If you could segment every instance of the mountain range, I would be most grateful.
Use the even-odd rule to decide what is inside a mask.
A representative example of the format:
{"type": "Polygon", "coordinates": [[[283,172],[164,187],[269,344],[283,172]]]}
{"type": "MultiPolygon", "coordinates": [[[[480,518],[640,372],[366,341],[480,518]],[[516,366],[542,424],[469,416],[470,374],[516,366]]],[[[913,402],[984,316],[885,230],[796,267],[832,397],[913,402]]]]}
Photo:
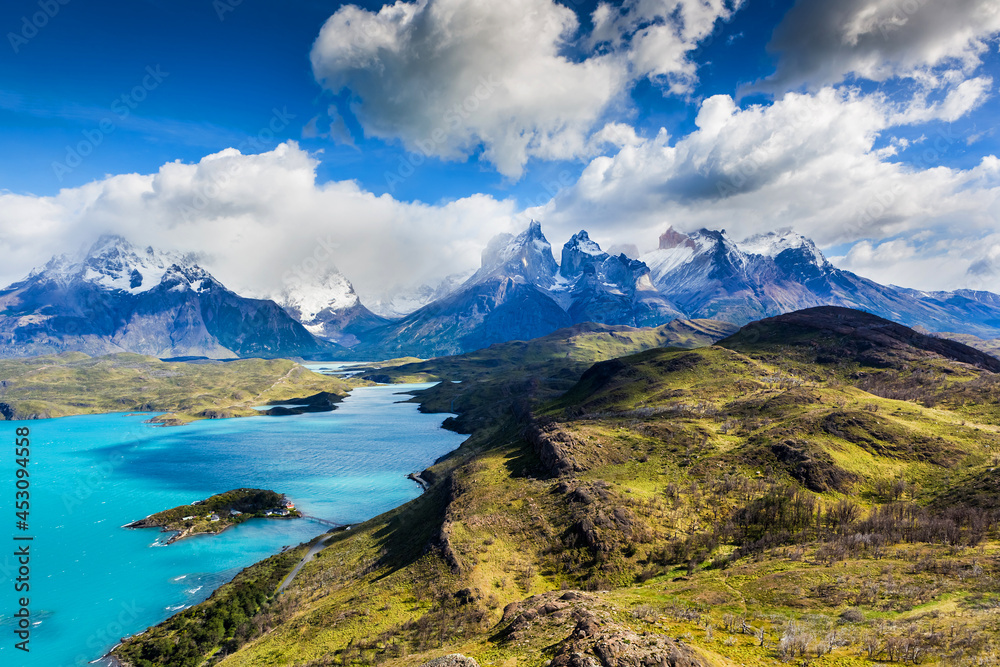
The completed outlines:
{"type": "Polygon", "coordinates": [[[272,300],[249,299],[232,292],[187,256],[152,249],[138,249],[120,236],[102,236],[79,261],[61,255],[20,281],[0,290],[0,357],[19,357],[74,351],[97,355],[128,351],[165,358],[200,356],[216,358],[309,356],[330,354],[338,348],[332,343],[315,337],[272,300]]]}
{"type": "Polygon", "coordinates": [[[558,263],[539,223],[534,221],[520,235],[497,234],[484,249],[479,270],[463,280],[453,278],[440,288],[426,287],[378,305],[387,314],[407,304],[413,311],[393,318],[374,313],[363,304],[348,279],[331,266],[314,279],[299,277],[266,299],[249,299],[229,290],[187,256],[147,248],[142,251],[120,237],[103,236],[80,261],[58,256],[23,280],[0,291],[0,356],[27,356],[70,350],[95,354],[128,351],[164,357],[203,356],[217,358],[293,356],[319,358],[380,359],[405,356],[430,357],[464,353],[511,340],[528,340],[583,322],[632,327],[659,326],[674,320],[714,319],[739,325],[805,308],[828,305],[860,309],[922,330],[989,339],[1000,338],[1000,295],[982,291],[930,292],[884,285],[833,266],[812,241],[787,229],[735,241],[722,230],[700,230],[686,234],[669,228],[660,236],[658,248],[637,258],[605,252],[583,229],[562,246],[558,263]]]}
{"type": "Polygon", "coordinates": [[[988,338],[1000,336],[1000,295],[981,291],[929,292],[884,285],[833,266],[811,240],[788,230],[753,236],[736,243],[722,230],[702,230],[685,234],[669,228],[659,239],[659,248],[636,259],[606,253],[582,230],[564,244],[558,265],[538,222],[517,236],[497,235],[483,252],[481,268],[458,288],[395,322],[363,332],[354,353],[369,357],[408,355],[426,357],[462,353],[508,340],[533,338],[570,325],[589,321],[609,325],[657,326],[675,319],[716,319],[739,325],[808,307],[831,305],[863,310],[911,326],[988,338]]]}

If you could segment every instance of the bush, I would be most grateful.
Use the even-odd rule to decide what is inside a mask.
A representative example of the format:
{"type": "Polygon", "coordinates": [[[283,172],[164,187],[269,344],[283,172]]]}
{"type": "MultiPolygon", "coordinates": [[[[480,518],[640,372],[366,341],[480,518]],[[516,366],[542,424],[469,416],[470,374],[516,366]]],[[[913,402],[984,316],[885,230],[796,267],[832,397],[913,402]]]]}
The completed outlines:
{"type": "Polygon", "coordinates": [[[864,614],[861,610],[852,607],[845,610],[839,616],[840,621],[844,623],[859,623],[865,620],[864,614]]]}

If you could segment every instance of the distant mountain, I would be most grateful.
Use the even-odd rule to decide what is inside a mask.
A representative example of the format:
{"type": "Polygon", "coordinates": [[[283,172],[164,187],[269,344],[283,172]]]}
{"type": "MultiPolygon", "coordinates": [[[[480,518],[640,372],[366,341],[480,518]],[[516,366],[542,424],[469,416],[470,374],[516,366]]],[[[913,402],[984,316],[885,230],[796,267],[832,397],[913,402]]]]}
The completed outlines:
{"type": "Polygon", "coordinates": [[[429,304],[448,295],[463,285],[471,276],[474,272],[468,271],[463,273],[451,274],[433,285],[423,284],[418,286],[408,285],[397,285],[377,296],[367,300],[369,308],[377,315],[387,319],[398,319],[404,317],[429,304]]]}
{"type": "Polygon", "coordinates": [[[494,343],[518,339],[526,340],[539,337],[572,324],[570,317],[551,295],[549,290],[558,284],[558,267],[538,224],[533,222],[526,231],[517,236],[502,234],[492,239],[482,254],[482,267],[455,291],[417,310],[401,320],[370,332],[367,340],[355,350],[385,357],[415,356],[429,357],[460,353],[482,348],[494,343]]]}
{"type": "Polygon", "coordinates": [[[337,270],[331,268],[321,275],[320,279],[314,283],[302,280],[288,284],[273,298],[292,317],[301,323],[312,334],[346,347],[352,347],[358,344],[360,336],[374,328],[387,324],[389,320],[373,313],[362,304],[350,281],[337,270]]]}
{"type": "Polygon", "coordinates": [[[983,291],[925,292],[880,284],[833,266],[812,241],[787,229],[734,241],[722,230],[702,230],[685,234],[669,228],[660,238],[659,248],[636,259],[604,252],[583,230],[576,234],[563,246],[559,265],[538,223],[534,222],[520,235],[501,234],[492,239],[483,253],[481,268],[462,285],[398,321],[366,332],[356,350],[370,356],[436,356],[466,352],[500,342],[533,339],[565,326],[585,322],[632,326],[658,326],[676,319],[718,319],[738,325],[810,307],[832,305],[864,310],[907,325],[993,338],[1000,337],[1000,296],[983,291]]]}
{"type": "Polygon", "coordinates": [[[289,284],[272,300],[247,299],[229,290],[187,256],[134,247],[119,237],[102,237],[81,260],[58,257],[0,293],[0,356],[25,356],[73,350],[94,354],[128,351],[164,357],[203,356],[216,358],[301,356],[335,358],[431,357],[475,351],[495,343],[536,338],[587,321],[611,326],[656,327],[677,319],[717,319],[739,325],[815,306],[839,306],[861,310],[914,327],[988,339],[1000,339],[1000,295],[981,291],[929,292],[883,285],[833,266],[810,240],[787,229],[734,242],[723,230],[702,230],[685,234],[669,228],[660,238],[659,248],[638,258],[607,253],[581,229],[562,247],[558,264],[539,223],[533,221],[521,235],[499,234],[484,249],[480,268],[457,286],[454,279],[397,302],[411,305],[436,294],[436,298],[400,319],[387,319],[364,307],[347,278],[332,268],[317,280],[289,284]]]}
{"type": "Polygon", "coordinates": [[[700,230],[687,235],[669,229],[660,238],[660,248],[640,258],[650,267],[653,284],[688,318],[715,318],[742,325],[755,320],[814,306],[833,305],[863,310],[911,326],[921,326],[930,330],[959,332],[990,338],[1000,336],[1000,296],[991,293],[962,290],[954,292],[929,292],[884,285],[833,266],[810,240],[788,230],[750,237],[738,243],[728,238],[724,231],[700,230]]]}
{"type": "Polygon", "coordinates": [[[996,357],[1000,358],[1000,339],[995,339],[985,340],[975,336],[967,334],[959,334],[948,332],[937,332],[931,335],[956,341],[979,350],[996,357]]]}
{"type": "Polygon", "coordinates": [[[612,256],[604,252],[582,230],[562,248],[562,266],[557,264],[539,223],[533,221],[520,235],[501,234],[493,238],[483,252],[481,268],[452,292],[396,322],[370,332],[357,350],[385,356],[439,356],[467,352],[510,340],[528,340],[549,334],[557,329],[584,322],[631,326],[658,326],[682,315],[655,289],[645,265],[624,255],[612,256]]]}
{"type": "Polygon", "coordinates": [[[55,258],[23,280],[0,291],[0,356],[15,357],[77,350],[93,355],[127,351],[161,357],[205,356],[215,358],[309,356],[330,354],[337,349],[333,344],[317,339],[271,300],[246,299],[229,290],[187,256],[148,249],[140,250],[119,236],[103,236],[80,261],[63,256],[55,258]]]}

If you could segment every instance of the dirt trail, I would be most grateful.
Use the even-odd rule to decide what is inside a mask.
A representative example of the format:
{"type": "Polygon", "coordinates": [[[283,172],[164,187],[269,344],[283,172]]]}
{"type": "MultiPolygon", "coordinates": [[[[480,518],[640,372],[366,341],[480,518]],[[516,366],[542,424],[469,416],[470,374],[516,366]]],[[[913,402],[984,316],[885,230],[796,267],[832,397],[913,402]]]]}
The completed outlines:
{"type": "Polygon", "coordinates": [[[316,542],[310,548],[303,558],[296,566],[286,577],[279,586],[276,592],[281,593],[290,585],[306,563],[327,546],[325,543],[332,533],[327,533],[316,538],[316,542]]]}

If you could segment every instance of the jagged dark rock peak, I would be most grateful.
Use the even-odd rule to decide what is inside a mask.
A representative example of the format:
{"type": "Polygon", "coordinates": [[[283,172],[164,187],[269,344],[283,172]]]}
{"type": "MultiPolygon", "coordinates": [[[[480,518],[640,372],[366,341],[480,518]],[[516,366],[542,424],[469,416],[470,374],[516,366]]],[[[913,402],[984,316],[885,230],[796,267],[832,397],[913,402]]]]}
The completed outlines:
{"type": "Polygon", "coordinates": [[[563,246],[560,274],[564,281],[568,281],[566,310],[573,322],[590,321],[607,324],[621,324],[635,326],[656,326],[681,316],[680,311],[656,289],[649,277],[649,268],[640,260],[631,259],[623,254],[613,256],[602,251],[599,245],[590,239],[586,231],[580,231],[563,246]]]}
{"type": "Polygon", "coordinates": [[[559,268],[552,255],[551,246],[543,234],[540,223],[532,220],[528,229],[515,237],[509,234],[500,234],[491,240],[482,254],[482,268],[470,278],[467,284],[482,283],[492,278],[501,277],[519,279],[543,289],[550,289],[555,283],[559,268]]]}
{"type": "Polygon", "coordinates": [[[466,352],[496,343],[536,338],[572,324],[589,321],[606,324],[636,326],[657,326],[675,319],[680,313],[653,287],[646,264],[623,255],[613,256],[606,253],[583,232],[574,236],[562,249],[563,266],[557,265],[539,223],[533,221],[520,235],[500,234],[492,239],[483,253],[481,268],[458,289],[397,322],[369,332],[367,340],[354,350],[362,356],[366,351],[383,356],[434,356],[466,352]]]}

